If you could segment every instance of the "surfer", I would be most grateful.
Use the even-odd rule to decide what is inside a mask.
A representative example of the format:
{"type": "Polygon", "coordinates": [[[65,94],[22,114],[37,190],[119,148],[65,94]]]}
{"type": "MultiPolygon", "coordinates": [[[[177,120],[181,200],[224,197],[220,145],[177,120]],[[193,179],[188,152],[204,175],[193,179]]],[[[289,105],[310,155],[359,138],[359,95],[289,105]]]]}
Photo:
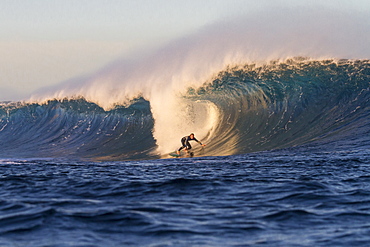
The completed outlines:
{"type": "Polygon", "coordinates": [[[195,138],[194,134],[192,133],[188,136],[186,136],[181,139],[182,146],[178,149],[177,154],[180,155],[180,151],[185,148],[186,151],[190,150],[192,147],[189,142],[190,141],[195,141],[199,143],[200,145],[205,146],[205,144],[203,144],[195,138]]]}

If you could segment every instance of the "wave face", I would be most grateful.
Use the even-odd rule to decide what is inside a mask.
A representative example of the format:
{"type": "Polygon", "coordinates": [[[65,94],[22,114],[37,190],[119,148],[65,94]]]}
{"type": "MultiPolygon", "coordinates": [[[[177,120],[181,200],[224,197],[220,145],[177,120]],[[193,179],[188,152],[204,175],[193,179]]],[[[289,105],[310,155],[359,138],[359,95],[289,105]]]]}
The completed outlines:
{"type": "Polygon", "coordinates": [[[222,143],[222,146],[216,146],[214,154],[220,149],[225,150],[223,154],[251,152],[292,147],[314,142],[330,142],[342,140],[349,146],[369,144],[369,139],[361,139],[369,133],[369,105],[370,65],[368,60],[364,61],[333,60],[313,61],[297,58],[282,62],[274,61],[266,65],[260,66],[249,64],[232,68],[221,72],[213,82],[192,92],[194,98],[210,100],[219,107],[220,111],[219,123],[210,143],[222,143]]]}
{"type": "Polygon", "coordinates": [[[51,100],[42,104],[2,103],[0,110],[0,141],[2,157],[64,157],[87,158],[104,160],[147,159],[161,157],[179,147],[181,137],[192,132],[196,132],[196,137],[206,143],[207,147],[198,155],[229,155],[314,144],[328,148],[369,147],[369,123],[370,109],[369,105],[370,65],[369,60],[313,60],[302,58],[296,58],[283,61],[272,61],[262,64],[249,63],[226,68],[199,86],[188,87],[187,92],[176,95],[176,101],[158,103],[141,97],[132,98],[124,105],[117,105],[110,110],[106,110],[96,104],[82,98],[78,99],[51,100]]]}
{"type": "Polygon", "coordinates": [[[129,107],[118,106],[113,110],[105,111],[96,104],[87,102],[81,98],[76,100],[51,101],[42,105],[38,104],[16,105],[11,104],[3,105],[1,109],[0,142],[2,147],[1,155],[5,157],[57,157],[80,158],[119,159],[136,159],[151,157],[150,153],[155,146],[155,141],[151,133],[153,126],[153,119],[150,113],[148,102],[141,99],[133,100],[129,107]]]}

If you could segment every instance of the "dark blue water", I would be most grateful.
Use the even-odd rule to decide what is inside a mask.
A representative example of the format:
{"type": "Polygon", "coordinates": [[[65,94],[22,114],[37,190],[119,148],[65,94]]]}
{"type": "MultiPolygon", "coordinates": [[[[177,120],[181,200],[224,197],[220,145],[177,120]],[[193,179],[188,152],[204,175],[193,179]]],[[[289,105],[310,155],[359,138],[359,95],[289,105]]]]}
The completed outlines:
{"type": "Polygon", "coordinates": [[[52,160],[2,160],[0,167],[1,190],[0,213],[0,246],[368,246],[370,242],[370,150],[361,150],[322,152],[313,150],[308,152],[293,149],[234,156],[121,162],[64,162],[52,160]]]}
{"type": "MultiPolygon", "coordinates": [[[[107,110],[83,98],[59,100],[55,99],[44,103],[25,103],[9,102],[0,104],[0,246],[58,246],[316,246],[370,246],[370,64],[368,60],[330,60],[318,61],[299,58],[282,62],[271,62],[265,65],[248,64],[226,69],[199,88],[189,88],[187,94],[178,96],[189,105],[189,119],[197,119],[207,111],[197,111],[197,105],[217,107],[218,119],[201,140],[208,145],[202,151],[194,148],[195,158],[168,159],[168,154],[157,151],[158,129],[166,130],[152,112],[151,102],[142,97],[131,99],[130,103],[107,110]]],[[[179,133],[177,146],[185,133],[179,133]]]]}

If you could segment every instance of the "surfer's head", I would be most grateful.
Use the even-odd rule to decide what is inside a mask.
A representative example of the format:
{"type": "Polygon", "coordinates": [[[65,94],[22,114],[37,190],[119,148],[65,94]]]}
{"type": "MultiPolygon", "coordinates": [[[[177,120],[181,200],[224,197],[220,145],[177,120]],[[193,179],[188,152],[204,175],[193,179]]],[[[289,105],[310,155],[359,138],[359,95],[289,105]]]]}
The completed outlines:
{"type": "Polygon", "coordinates": [[[194,133],[192,133],[188,136],[193,136],[194,138],[194,133]]]}

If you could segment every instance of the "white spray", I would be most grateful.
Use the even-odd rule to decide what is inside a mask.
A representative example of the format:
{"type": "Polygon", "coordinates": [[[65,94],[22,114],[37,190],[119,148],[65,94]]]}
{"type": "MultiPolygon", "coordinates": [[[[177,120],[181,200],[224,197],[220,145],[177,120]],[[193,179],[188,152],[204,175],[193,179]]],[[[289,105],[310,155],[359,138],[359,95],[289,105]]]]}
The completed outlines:
{"type": "Polygon", "coordinates": [[[87,100],[98,104],[106,109],[110,109],[117,104],[123,104],[134,97],[141,96],[150,101],[153,116],[155,120],[154,136],[161,152],[171,151],[180,144],[178,139],[194,131],[199,139],[210,133],[217,123],[217,107],[208,102],[189,102],[182,97],[188,87],[198,87],[211,79],[220,71],[230,66],[242,63],[255,62],[264,62],[274,59],[283,59],[294,56],[307,56],[313,58],[370,58],[370,37],[368,15],[357,14],[356,18],[343,13],[333,13],[328,10],[311,9],[310,11],[302,11],[298,9],[281,9],[276,11],[267,11],[253,16],[241,17],[231,20],[221,21],[205,28],[190,36],[177,40],[154,52],[149,55],[140,55],[131,60],[123,60],[117,61],[87,78],[76,79],[63,83],[56,87],[41,91],[33,96],[31,101],[43,101],[54,98],[58,99],[76,97],[83,97],[87,100]]]}

